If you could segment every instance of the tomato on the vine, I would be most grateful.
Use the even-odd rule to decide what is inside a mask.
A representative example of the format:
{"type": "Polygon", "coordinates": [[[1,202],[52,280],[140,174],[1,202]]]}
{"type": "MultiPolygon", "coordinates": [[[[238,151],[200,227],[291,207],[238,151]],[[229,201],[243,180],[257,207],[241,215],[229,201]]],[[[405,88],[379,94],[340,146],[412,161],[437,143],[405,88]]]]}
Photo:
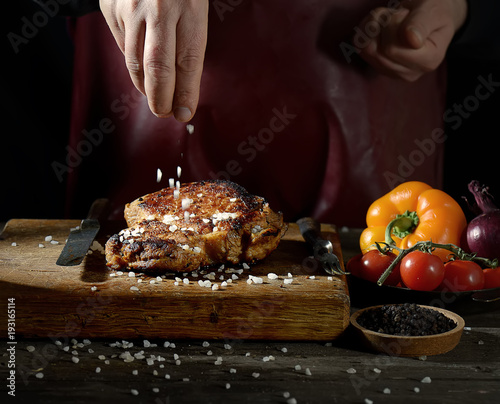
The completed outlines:
{"type": "MultiPolygon", "coordinates": [[[[347,271],[356,276],[375,283],[394,260],[397,256],[391,252],[384,254],[376,250],[371,250],[364,254],[360,254],[352,258],[349,261],[347,265],[347,271]]],[[[396,266],[384,283],[384,285],[396,286],[400,281],[399,265],[396,266]]]]}
{"type": "Polygon", "coordinates": [[[442,282],[445,274],[444,265],[441,259],[437,256],[419,251],[412,251],[401,260],[400,271],[401,279],[404,284],[411,289],[422,291],[430,291],[436,289],[442,282]]]}
{"type": "Polygon", "coordinates": [[[484,289],[500,287],[500,267],[496,267],[498,268],[487,268],[483,270],[484,278],[485,282],[484,283],[484,289]]]}
{"type": "Polygon", "coordinates": [[[444,266],[445,270],[445,274],[440,289],[456,292],[483,289],[485,283],[485,279],[482,268],[475,262],[464,260],[455,260],[446,263],[444,266]]]}

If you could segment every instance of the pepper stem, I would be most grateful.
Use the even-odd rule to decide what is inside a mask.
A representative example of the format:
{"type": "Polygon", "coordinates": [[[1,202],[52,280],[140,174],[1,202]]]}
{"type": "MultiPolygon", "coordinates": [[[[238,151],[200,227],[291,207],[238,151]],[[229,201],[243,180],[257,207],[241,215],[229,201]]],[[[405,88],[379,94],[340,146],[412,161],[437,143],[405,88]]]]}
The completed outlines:
{"type": "Polygon", "coordinates": [[[404,214],[399,214],[387,225],[385,233],[385,242],[390,245],[394,245],[396,244],[392,237],[393,233],[397,238],[403,238],[407,236],[412,233],[419,223],[419,219],[416,212],[411,212],[408,210],[403,213],[404,214]]]}

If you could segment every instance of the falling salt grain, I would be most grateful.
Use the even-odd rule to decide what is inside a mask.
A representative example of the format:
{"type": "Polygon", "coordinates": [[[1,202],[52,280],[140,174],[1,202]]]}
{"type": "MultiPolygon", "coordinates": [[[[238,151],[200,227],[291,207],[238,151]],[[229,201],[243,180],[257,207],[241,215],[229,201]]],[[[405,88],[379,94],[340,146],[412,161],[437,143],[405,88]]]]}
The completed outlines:
{"type": "Polygon", "coordinates": [[[39,372],[35,374],[36,378],[41,379],[45,376],[44,375],[42,372],[39,372]]]}
{"type": "Polygon", "coordinates": [[[158,184],[161,181],[162,177],[162,172],[158,167],[157,172],[157,178],[156,180],[158,184]]]}
{"type": "Polygon", "coordinates": [[[287,399],[287,404],[297,404],[297,400],[296,399],[292,397],[292,398],[287,399]]]}
{"type": "Polygon", "coordinates": [[[131,394],[135,396],[137,396],[139,394],[138,390],[134,389],[131,389],[131,394]]]}
{"type": "Polygon", "coordinates": [[[226,389],[230,389],[231,386],[230,383],[226,383],[225,387],[226,389]]]}
{"type": "Polygon", "coordinates": [[[432,381],[430,377],[426,376],[428,377],[424,377],[421,381],[421,383],[425,383],[427,384],[432,382],[430,381],[432,381]]]}
{"type": "Polygon", "coordinates": [[[381,370],[377,368],[374,368],[373,371],[374,372],[378,374],[382,373],[381,372],[381,370]]]}
{"type": "Polygon", "coordinates": [[[181,177],[182,169],[180,166],[177,166],[177,177],[179,178],[181,177]]]}
{"type": "Polygon", "coordinates": [[[288,392],[284,392],[283,395],[284,398],[289,398],[290,397],[290,393],[288,392]]]}
{"type": "Polygon", "coordinates": [[[193,134],[194,132],[194,126],[191,124],[187,124],[186,127],[186,129],[189,134],[193,134]]]}
{"type": "Polygon", "coordinates": [[[373,404],[373,401],[367,398],[364,399],[365,404],[373,404]]]}
{"type": "Polygon", "coordinates": [[[91,291],[96,291],[97,289],[97,287],[96,286],[92,286],[91,289],[91,291]]]}
{"type": "Polygon", "coordinates": [[[170,379],[170,375],[169,374],[165,374],[164,378],[166,379],[170,379]]]}
{"type": "Polygon", "coordinates": [[[75,356],[72,356],[71,361],[72,359],[72,362],[76,364],[77,363],[79,362],[79,358],[75,356]]]}
{"type": "Polygon", "coordinates": [[[383,394],[391,394],[391,390],[388,388],[384,388],[383,390],[383,394]]]}
{"type": "Polygon", "coordinates": [[[420,391],[419,387],[415,387],[413,390],[415,393],[419,393],[420,391]]]}
{"type": "Polygon", "coordinates": [[[39,248],[44,248],[45,247],[44,244],[40,243],[38,245],[39,248]]]}
{"type": "Polygon", "coordinates": [[[135,291],[139,291],[139,288],[135,286],[133,286],[129,288],[131,289],[129,290],[135,291]]]}
{"type": "Polygon", "coordinates": [[[16,242],[12,242],[11,245],[11,246],[16,247],[17,245],[17,243],[16,242]]]}
{"type": "Polygon", "coordinates": [[[257,378],[261,375],[259,374],[261,373],[255,372],[253,374],[252,372],[252,377],[257,378]]]}
{"type": "Polygon", "coordinates": [[[345,371],[349,374],[355,374],[356,372],[357,371],[353,368],[350,368],[345,371]]]}
{"type": "Polygon", "coordinates": [[[45,239],[46,242],[50,242],[52,240],[52,236],[50,235],[48,236],[46,236],[45,239]]]}
{"type": "Polygon", "coordinates": [[[278,278],[278,275],[274,273],[268,273],[267,275],[268,279],[273,280],[278,278]]]}
{"type": "Polygon", "coordinates": [[[306,368],[305,373],[306,375],[311,376],[312,374],[309,368],[306,368]]]}
{"type": "Polygon", "coordinates": [[[293,281],[293,279],[289,278],[288,279],[284,279],[284,284],[291,284],[293,281]]]}
{"type": "Polygon", "coordinates": [[[294,369],[297,371],[301,370],[301,368],[302,370],[301,365],[295,365],[294,369]]]}
{"type": "Polygon", "coordinates": [[[35,347],[33,346],[27,346],[27,348],[26,348],[28,352],[33,352],[35,351],[35,347]]]}

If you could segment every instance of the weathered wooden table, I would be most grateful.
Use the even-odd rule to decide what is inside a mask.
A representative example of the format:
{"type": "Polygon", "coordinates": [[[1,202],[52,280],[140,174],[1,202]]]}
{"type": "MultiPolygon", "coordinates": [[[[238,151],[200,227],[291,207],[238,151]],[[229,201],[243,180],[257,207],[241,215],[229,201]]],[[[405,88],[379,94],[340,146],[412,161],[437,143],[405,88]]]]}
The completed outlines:
{"type": "MultiPolygon", "coordinates": [[[[463,315],[466,322],[466,329],[458,346],[449,353],[418,359],[393,357],[364,351],[352,336],[349,329],[341,338],[331,342],[308,342],[196,340],[132,339],[125,341],[113,339],[20,339],[13,350],[6,339],[1,340],[0,370],[2,382],[0,388],[1,403],[153,403],[158,404],[200,402],[205,403],[359,403],[379,402],[480,403],[497,403],[500,397],[500,310],[491,310],[463,315]],[[16,365],[15,397],[10,396],[9,366],[16,365]]],[[[344,259],[349,259],[351,243],[355,238],[344,232],[344,259]]],[[[1,302],[2,312],[7,312],[7,302],[1,302]]]]}

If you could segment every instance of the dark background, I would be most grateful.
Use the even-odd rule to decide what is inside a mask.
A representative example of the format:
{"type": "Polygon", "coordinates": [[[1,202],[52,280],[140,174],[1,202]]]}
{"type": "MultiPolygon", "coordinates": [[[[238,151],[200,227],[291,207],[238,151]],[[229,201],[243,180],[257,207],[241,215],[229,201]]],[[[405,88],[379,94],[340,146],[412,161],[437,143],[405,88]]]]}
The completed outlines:
{"type": "MultiPolygon", "coordinates": [[[[38,10],[29,0],[10,2],[8,12],[2,13],[3,40],[4,48],[2,55],[4,66],[2,106],[3,128],[1,148],[0,203],[0,223],[12,218],[64,218],[65,183],[58,180],[51,166],[52,161],[64,161],[66,156],[65,147],[68,139],[71,96],[72,49],[67,20],[61,17],[51,18],[48,24],[39,29],[35,36],[25,45],[21,45],[17,55],[8,41],[7,33],[20,31],[23,16],[31,16],[38,10]]],[[[500,88],[485,101],[456,129],[446,126],[447,138],[445,145],[444,190],[461,202],[461,196],[469,195],[466,184],[474,178],[490,186],[490,190],[500,203],[499,152],[497,138],[500,133],[500,88]]],[[[486,78],[491,74],[495,81],[500,81],[500,63],[491,61],[484,57],[480,59],[459,54],[448,57],[448,107],[462,103],[467,96],[473,95],[480,75],[486,78]]]]}

